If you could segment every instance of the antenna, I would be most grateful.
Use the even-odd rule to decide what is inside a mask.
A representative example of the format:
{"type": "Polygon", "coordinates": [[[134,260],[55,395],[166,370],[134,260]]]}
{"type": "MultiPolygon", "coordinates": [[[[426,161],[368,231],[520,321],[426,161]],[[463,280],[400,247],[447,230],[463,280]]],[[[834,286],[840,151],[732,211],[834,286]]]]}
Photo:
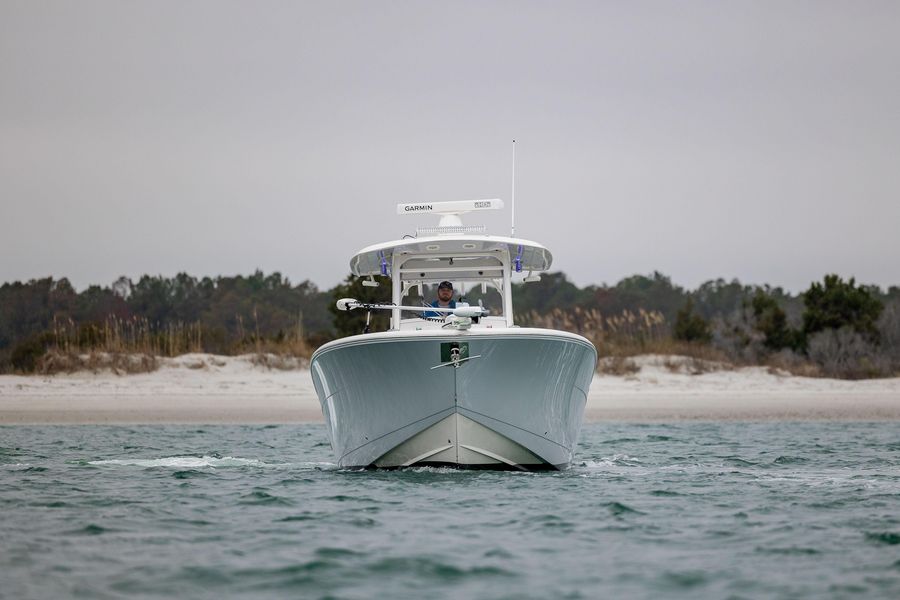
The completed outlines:
{"type": "Polygon", "coordinates": [[[511,202],[511,236],[515,237],[515,138],[512,141],[512,179],[511,202]]]}

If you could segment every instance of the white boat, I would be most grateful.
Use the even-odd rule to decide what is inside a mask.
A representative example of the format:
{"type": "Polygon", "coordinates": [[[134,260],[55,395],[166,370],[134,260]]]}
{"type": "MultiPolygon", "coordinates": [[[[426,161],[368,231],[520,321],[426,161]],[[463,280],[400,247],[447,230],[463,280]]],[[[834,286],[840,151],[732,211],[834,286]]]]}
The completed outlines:
{"type": "Polygon", "coordinates": [[[398,214],[435,213],[441,215],[440,226],[417,230],[417,236],[370,246],[359,251],[350,262],[351,272],[373,286],[376,274],[391,277],[392,303],[366,304],[350,298],[337,302],[342,310],[388,310],[391,314],[389,330],[345,337],[321,346],[311,358],[311,374],[321,403],[329,438],[340,468],[394,468],[416,466],[451,466],[465,468],[548,470],[565,469],[572,460],[597,359],[596,348],[584,337],[563,331],[515,326],[511,285],[519,277],[532,282],[551,266],[552,255],[544,246],[528,240],[484,234],[484,227],[463,227],[459,215],[469,211],[502,208],[502,200],[491,200],[398,205],[398,214]],[[476,290],[494,299],[495,308],[458,301],[455,308],[425,308],[410,301],[413,292],[430,301],[425,292],[445,279],[453,283],[456,298],[476,290]],[[440,313],[441,318],[423,318],[424,311],[440,313]]]}

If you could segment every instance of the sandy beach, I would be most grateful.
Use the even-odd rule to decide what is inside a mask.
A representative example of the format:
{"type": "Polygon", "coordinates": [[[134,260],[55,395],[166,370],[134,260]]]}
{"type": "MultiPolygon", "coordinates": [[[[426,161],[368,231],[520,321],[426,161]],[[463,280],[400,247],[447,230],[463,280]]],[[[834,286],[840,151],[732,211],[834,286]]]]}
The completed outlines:
{"type": "MultiPolygon", "coordinates": [[[[322,415],[308,369],[280,370],[254,365],[251,356],[229,357],[193,354],[163,360],[160,368],[152,373],[121,375],[109,371],[72,373],[50,376],[0,376],[0,424],[285,423],[321,422],[322,415]]],[[[635,359],[641,371],[629,376],[595,375],[586,407],[586,421],[617,421],[650,422],[681,420],[900,420],[900,378],[854,381],[798,377],[757,367],[715,371],[694,375],[689,373],[688,362],[673,373],[671,357],[643,356],[635,359]]]]}

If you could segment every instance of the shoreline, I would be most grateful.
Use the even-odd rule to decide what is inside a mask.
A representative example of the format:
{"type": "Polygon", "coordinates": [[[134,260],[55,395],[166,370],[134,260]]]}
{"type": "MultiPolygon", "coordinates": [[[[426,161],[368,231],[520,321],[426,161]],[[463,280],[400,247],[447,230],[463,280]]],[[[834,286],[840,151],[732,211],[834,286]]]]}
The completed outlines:
{"type": "MultiPolygon", "coordinates": [[[[0,376],[0,425],[149,424],[276,424],[323,423],[323,417],[308,369],[278,370],[255,365],[251,356],[229,357],[195,354],[165,360],[158,371],[130,375],[82,372],[49,376],[0,376]]],[[[850,421],[900,421],[900,378],[855,381],[815,379],[773,373],[759,367],[715,371],[696,375],[671,370],[672,357],[649,356],[635,357],[641,371],[627,376],[595,375],[587,399],[584,422],[759,421],[800,421],[823,420],[850,421]]]]}

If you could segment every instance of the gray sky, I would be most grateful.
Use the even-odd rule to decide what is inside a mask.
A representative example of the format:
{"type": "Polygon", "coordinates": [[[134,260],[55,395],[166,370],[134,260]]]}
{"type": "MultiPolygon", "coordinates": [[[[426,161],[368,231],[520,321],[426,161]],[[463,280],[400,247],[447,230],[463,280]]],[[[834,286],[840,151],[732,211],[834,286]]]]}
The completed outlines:
{"type": "MultiPolygon", "coordinates": [[[[546,244],[556,256],[554,265],[582,286],[658,269],[687,287],[720,276],[800,290],[829,271],[879,285],[900,284],[900,2],[120,2],[0,1],[0,281],[67,275],[78,288],[145,273],[210,275],[279,270],[297,282],[307,278],[326,288],[347,276],[349,257],[359,248],[435,224],[432,218],[395,216],[395,203],[501,197],[510,203],[511,138],[517,138],[517,234],[546,244]]],[[[465,222],[487,224],[491,233],[508,234],[509,211],[465,222]]]]}

